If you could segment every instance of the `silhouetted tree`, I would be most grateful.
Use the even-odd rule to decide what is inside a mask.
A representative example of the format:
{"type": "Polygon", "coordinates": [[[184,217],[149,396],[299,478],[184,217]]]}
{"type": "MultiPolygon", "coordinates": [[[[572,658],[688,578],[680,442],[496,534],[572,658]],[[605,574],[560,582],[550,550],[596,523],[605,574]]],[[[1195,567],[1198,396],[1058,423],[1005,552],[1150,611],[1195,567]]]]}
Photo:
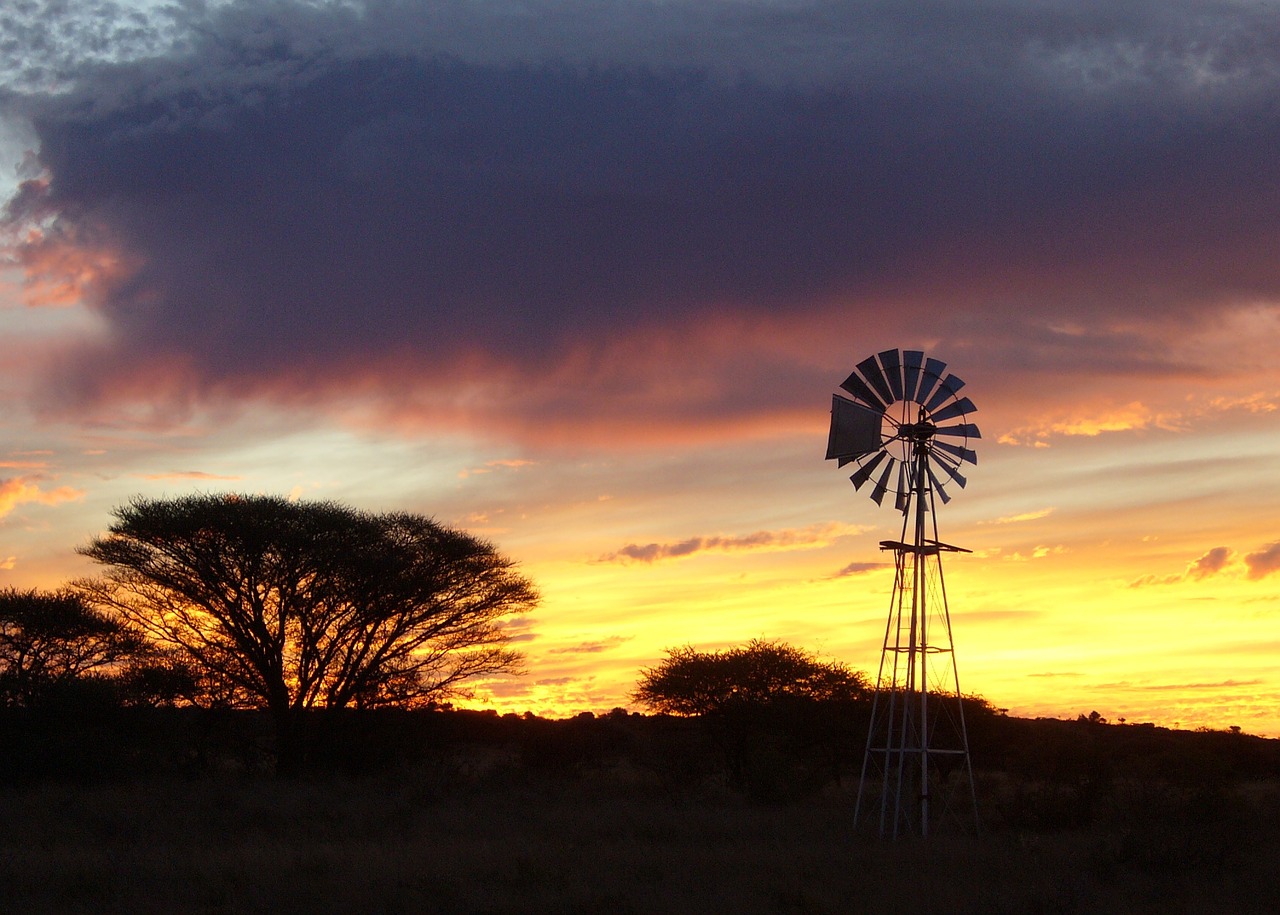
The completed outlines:
{"type": "Polygon", "coordinates": [[[179,651],[149,646],[148,650],[137,657],[117,673],[114,679],[118,698],[122,705],[133,707],[214,706],[233,705],[220,697],[217,685],[206,680],[179,651]]]}
{"type": "Polygon", "coordinates": [[[80,595],[70,591],[47,592],[9,588],[0,591],[0,705],[29,707],[37,704],[51,692],[70,683],[114,667],[142,650],[144,641],[140,635],[113,617],[88,605],[80,595]]]}
{"type": "Polygon", "coordinates": [[[656,667],[643,670],[632,698],[658,713],[698,718],[722,754],[728,777],[750,795],[762,799],[776,799],[814,784],[814,779],[834,776],[848,753],[853,730],[858,730],[859,710],[869,693],[864,676],[838,661],[823,661],[800,649],[778,641],[758,639],[738,647],[707,653],[688,646],[667,650],[667,657],[656,667]]]}
{"type": "Polygon", "coordinates": [[[755,639],[743,646],[712,652],[699,651],[689,646],[667,650],[667,657],[655,667],[643,669],[633,699],[655,712],[683,716],[694,716],[723,712],[735,706],[763,706],[785,700],[852,701],[865,697],[868,687],[863,674],[838,661],[823,661],[798,648],[778,641],[755,639]]]}
{"type": "Polygon", "coordinates": [[[116,523],[80,551],[106,566],[103,577],[76,583],[92,601],[134,623],[161,648],[178,652],[225,704],[269,709],[277,728],[279,768],[286,772],[298,762],[297,721],[302,710],[313,707],[412,706],[455,692],[468,677],[518,670],[522,656],[509,649],[501,618],[535,607],[538,593],[491,544],[410,513],[370,514],[329,502],[295,502],[272,496],[200,495],[168,500],[136,499],[115,511],[116,523]]]}

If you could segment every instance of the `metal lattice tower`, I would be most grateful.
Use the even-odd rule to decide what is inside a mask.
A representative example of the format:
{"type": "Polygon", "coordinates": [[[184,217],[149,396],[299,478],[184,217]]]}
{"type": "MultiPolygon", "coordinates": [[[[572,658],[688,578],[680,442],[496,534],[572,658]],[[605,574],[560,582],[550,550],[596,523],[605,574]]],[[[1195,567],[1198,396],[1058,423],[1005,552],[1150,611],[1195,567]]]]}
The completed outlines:
{"type": "Polygon", "coordinates": [[[976,409],[969,399],[956,396],[964,381],[945,372],[945,364],[916,351],[889,350],[863,361],[840,387],[856,399],[834,394],[827,458],[858,465],[850,479],[858,490],[874,479],[870,495],[878,505],[890,491],[904,520],[899,541],[881,541],[880,548],[894,553],[895,576],[873,702],[855,813],[856,826],[875,821],[880,837],[925,836],[943,828],[977,831],[977,805],[942,565],[942,553],[968,551],[942,542],[938,535],[936,504],[950,502],[942,480],[966,486],[960,465],[977,461],[967,441],[981,437],[977,426],[964,421],[976,409]]]}

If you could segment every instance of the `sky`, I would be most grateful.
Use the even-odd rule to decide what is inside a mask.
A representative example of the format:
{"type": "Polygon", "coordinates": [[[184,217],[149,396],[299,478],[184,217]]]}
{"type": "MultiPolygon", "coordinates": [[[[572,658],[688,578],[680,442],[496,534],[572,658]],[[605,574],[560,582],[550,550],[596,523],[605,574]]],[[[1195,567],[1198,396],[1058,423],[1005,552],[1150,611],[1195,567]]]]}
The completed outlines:
{"type": "Polygon", "coordinates": [[[1280,737],[1280,217],[1280,12],[1274,2],[651,0],[136,2],[105,0],[17,0],[0,11],[0,498],[0,587],[53,587],[96,570],[76,553],[130,497],[254,491],[426,514],[489,539],[540,586],[542,605],[507,628],[528,659],[526,676],[478,682],[470,705],[559,716],[626,706],[639,673],[682,644],[710,650],[773,637],[869,672],[876,668],[894,576],[878,541],[899,535],[900,515],[857,492],[824,453],[831,395],[857,362],[886,348],[921,349],[964,379],[982,434],[968,486],[937,514],[942,539],[973,551],[946,556],[946,578],[961,686],[1011,713],[1223,728],[1280,737]]]}

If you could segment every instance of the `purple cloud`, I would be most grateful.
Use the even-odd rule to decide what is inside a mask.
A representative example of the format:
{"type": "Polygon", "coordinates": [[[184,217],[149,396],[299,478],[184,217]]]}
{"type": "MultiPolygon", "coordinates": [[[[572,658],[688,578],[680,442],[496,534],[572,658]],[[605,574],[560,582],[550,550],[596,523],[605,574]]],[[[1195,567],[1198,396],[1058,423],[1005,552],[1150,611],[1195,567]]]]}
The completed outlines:
{"type": "Polygon", "coordinates": [[[837,578],[859,575],[891,567],[891,563],[881,562],[852,562],[844,567],[832,577],[837,578]]]}
{"type": "Polygon", "coordinates": [[[1232,550],[1227,547],[1217,547],[1210,550],[1190,564],[1186,573],[1187,577],[1194,580],[1199,580],[1220,572],[1227,564],[1233,554],[1232,550]]]}
{"type": "Polygon", "coordinates": [[[618,550],[600,557],[599,562],[638,562],[648,564],[661,560],[685,557],[704,551],[733,552],[738,551],[769,551],[799,549],[823,546],[840,536],[850,533],[855,529],[843,524],[818,524],[806,528],[756,532],[748,535],[696,537],[672,543],[627,544],[618,550]]]}
{"type": "Polygon", "coordinates": [[[1246,577],[1252,580],[1258,580],[1268,576],[1280,569],[1280,541],[1275,541],[1255,551],[1245,555],[1244,560],[1248,571],[1246,577]]]}
{"type": "Polygon", "coordinates": [[[1123,301],[1130,319],[1207,316],[1227,302],[1280,296],[1275,246],[1280,189],[1273,180],[1280,24],[1266,9],[1205,9],[1200,3],[997,5],[956,15],[950,5],[814,3],[796,8],[734,3],[600,4],[460,4],[426,8],[376,0],[353,6],[242,2],[174,15],[163,35],[137,38],[150,55],[114,63],[62,53],[50,73],[71,84],[70,92],[8,91],[0,103],[34,130],[44,177],[28,181],[7,208],[13,256],[33,278],[89,298],[107,332],[53,367],[42,396],[46,410],[87,411],[120,399],[191,401],[261,396],[294,403],[359,389],[399,415],[494,424],[531,434],[559,423],[635,428],[651,423],[695,427],[807,405],[832,378],[773,339],[857,319],[862,330],[913,334],[921,326],[1021,371],[1169,372],[1187,371],[1147,337],[1057,331],[1072,321],[1089,328],[1123,301]],[[454,391],[490,390],[459,415],[454,391]]]}

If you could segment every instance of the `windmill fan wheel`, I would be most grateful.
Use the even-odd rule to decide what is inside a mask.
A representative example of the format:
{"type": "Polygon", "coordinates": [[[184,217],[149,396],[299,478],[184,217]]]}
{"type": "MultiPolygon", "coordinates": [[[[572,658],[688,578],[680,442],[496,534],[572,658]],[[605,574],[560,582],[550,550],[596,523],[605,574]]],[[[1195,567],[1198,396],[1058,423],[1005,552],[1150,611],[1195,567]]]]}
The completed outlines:
{"type": "Polygon", "coordinates": [[[950,498],[943,483],[966,486],[962,464],[977,464],[977,455],[969,446],[970,440],[981,438],[978,427],[967,420],[977,410],[971,400],[958,394],[965,382],[946,371],[946,364],[919,351],[890,349],[863,360],[839,387],[849,395],[833,394],[830,430],[826,458],[836,460],[841,468],[851,463],[858,465],[850,479],[857,490],[871,483],[870,497],[881,506],[887,493],[894,493],[896,507],[905,513],[918,481],[911,479],[916,467],[928,475],[929,484],[945,504],[950,498]]]}

